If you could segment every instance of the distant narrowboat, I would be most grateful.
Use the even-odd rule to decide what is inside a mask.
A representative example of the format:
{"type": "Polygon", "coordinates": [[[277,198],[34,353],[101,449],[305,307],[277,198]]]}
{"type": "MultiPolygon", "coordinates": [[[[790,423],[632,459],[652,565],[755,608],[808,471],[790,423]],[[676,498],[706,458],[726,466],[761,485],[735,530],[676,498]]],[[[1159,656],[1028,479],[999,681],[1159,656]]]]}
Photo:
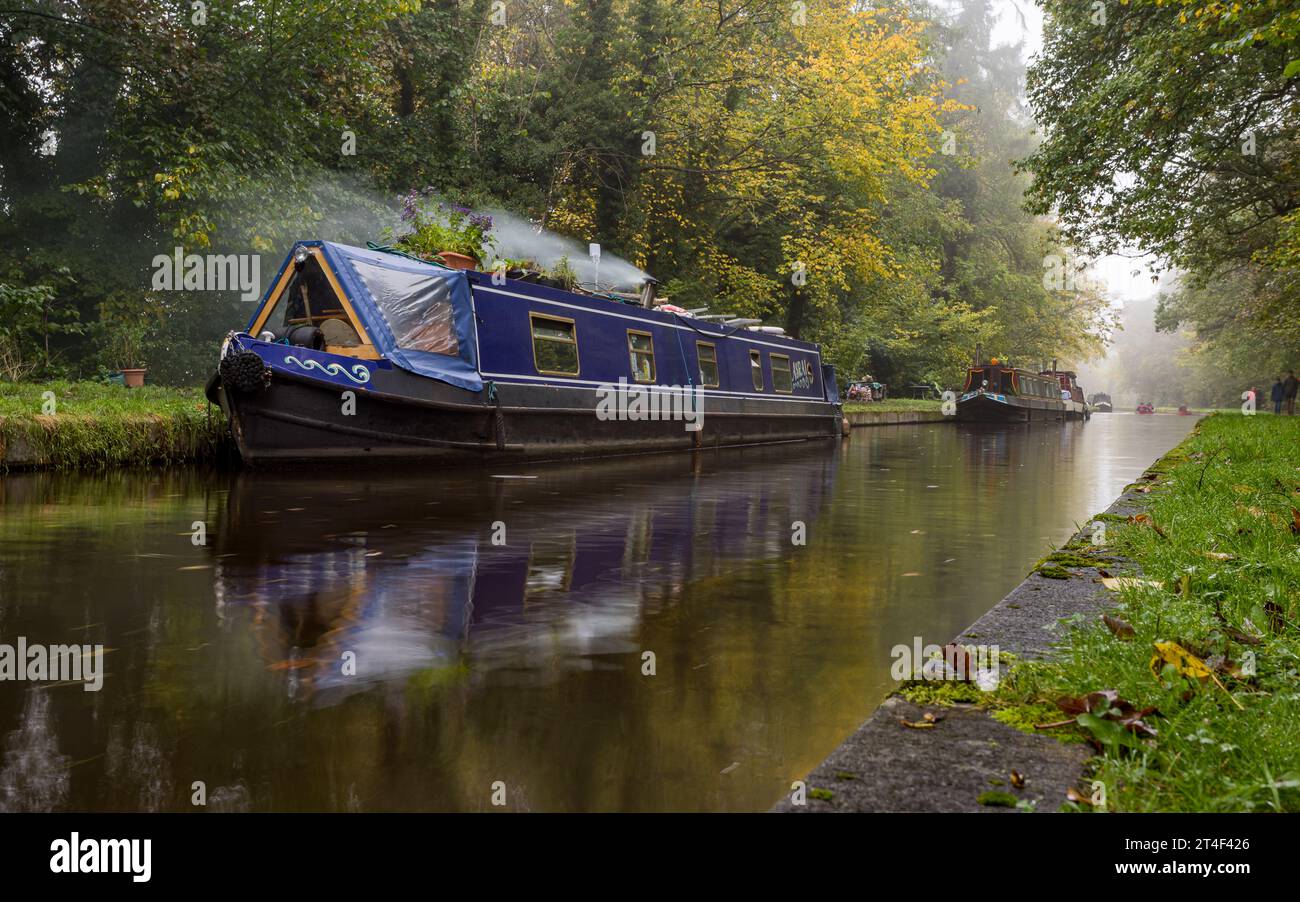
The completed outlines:
{"type": "Polygon", "coordinates": [[[956,414],[959,421],[996,423],[1088,419],[1091,414],[1074,372],[1046,369],[1035,372],[1012,366],[993,357],[989,363],[977,363],[969,368],[963,391],[956,401],[956,414]]]}
{"type": "Polygon", "coordinates": [[[303,459],[428,458],[449,462],[566,458],[829,438],[841,435],[842,415],[833,368],[822,363],[819,347],[748,320],[691,315],[677,308],[656,309],[652,279],[638,295],[569,291],[489,273],[451,269],[383,249],[362,249],[329,242],[303,241],[293,247],[244,330],[228,334],[206,395],[224,410],[244,462],[303,459]]]}

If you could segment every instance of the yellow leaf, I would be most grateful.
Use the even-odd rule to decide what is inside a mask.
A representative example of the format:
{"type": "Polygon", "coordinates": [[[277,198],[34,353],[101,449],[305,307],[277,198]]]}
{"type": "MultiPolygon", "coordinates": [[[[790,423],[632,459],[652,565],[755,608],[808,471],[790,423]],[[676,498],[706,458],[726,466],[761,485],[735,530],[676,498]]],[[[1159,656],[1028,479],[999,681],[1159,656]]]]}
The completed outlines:
{"type": "Polygon", "coordinates": [[[1153,673],[1158,676],[1157,663],[1163,660],[1165,663],[1174,665],[1182,675],[1192,679],[1203,680],[1212,677],[1212,673],[1204,662],[1175,642],[1159,642],[1154,645],[1157,653],[1151,659],[1150,666],[1153,673]]]}
{"type": "Polygon", "coordinates": [[[1175,667],[1183,676],[1202,682],[1209,679],[1225,692],[1238,708],[1244,710],[1242,706],[1207,666],[1203,661],[1175,642],[1160,642],[1153,644],[1156,651],[1149,663],[1149,668],[1154,676],[1159,680],[1160,672],[1157,665],[1162,661],[1175,667]]]}
{"type": "Polygon", "coordinates": [[[1125,588],[1129,588],[1147,586],[1158,588],[1163,587],[1163,583],[1159,581],[1130,577],[1107,577],[1100,580],[1105,588],[1117,591],[1125,588]]]}

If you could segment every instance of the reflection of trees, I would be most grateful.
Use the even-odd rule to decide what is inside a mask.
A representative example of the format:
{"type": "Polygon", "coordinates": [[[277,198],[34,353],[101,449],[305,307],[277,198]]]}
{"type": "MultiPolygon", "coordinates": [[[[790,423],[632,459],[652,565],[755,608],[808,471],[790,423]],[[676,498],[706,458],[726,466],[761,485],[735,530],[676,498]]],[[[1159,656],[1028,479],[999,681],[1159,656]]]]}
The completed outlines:
{"type": "Polygon", "coordinates": [[[49,690],[37,688],[28,690],[19,728],[5,736],[3,765],[0,769],[0,812],[34,812],[54,810],[63,806],[68,796],[70,756],[59,753],[59,745],[52,718],[49,690]]]}

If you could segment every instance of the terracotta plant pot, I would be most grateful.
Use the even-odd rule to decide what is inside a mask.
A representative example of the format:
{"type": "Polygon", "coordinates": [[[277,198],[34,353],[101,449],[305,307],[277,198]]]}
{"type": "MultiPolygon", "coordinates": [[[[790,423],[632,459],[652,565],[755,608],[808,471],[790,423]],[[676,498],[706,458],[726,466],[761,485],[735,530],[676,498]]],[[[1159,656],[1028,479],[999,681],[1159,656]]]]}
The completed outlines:
{"type": "Polygon", "coordinates": [[[126,368],[121,371],[125,379],[125,384],[127,388],[142,387],[144,384],[144,377],[147,369],[142,368],[126,368]]]}
{"type": "Polygon", "coordinates": [[[450,268],[464,270],[477,270],[479,263],[473,257],[455,252],[443,251],[438,254],[436,258],[450,268]]]}

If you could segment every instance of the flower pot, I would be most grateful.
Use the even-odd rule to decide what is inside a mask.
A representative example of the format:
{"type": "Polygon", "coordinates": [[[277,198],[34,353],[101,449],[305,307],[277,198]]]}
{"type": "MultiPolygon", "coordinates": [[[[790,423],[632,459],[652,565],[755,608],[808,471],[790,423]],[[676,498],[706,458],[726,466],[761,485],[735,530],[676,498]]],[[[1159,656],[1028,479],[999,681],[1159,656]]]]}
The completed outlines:
{"type": "Polygon", "coordinates": [[[146,368],[124,368],[122,371],[125,381],[126,388],[143,387],[146,368]]]}
{"type": "Polygon", "coordinates": [[[441,251],[435,258],[450,268],[462,270],[476,270],[479,262],[470,256],[450,251],[441,251]]]}

